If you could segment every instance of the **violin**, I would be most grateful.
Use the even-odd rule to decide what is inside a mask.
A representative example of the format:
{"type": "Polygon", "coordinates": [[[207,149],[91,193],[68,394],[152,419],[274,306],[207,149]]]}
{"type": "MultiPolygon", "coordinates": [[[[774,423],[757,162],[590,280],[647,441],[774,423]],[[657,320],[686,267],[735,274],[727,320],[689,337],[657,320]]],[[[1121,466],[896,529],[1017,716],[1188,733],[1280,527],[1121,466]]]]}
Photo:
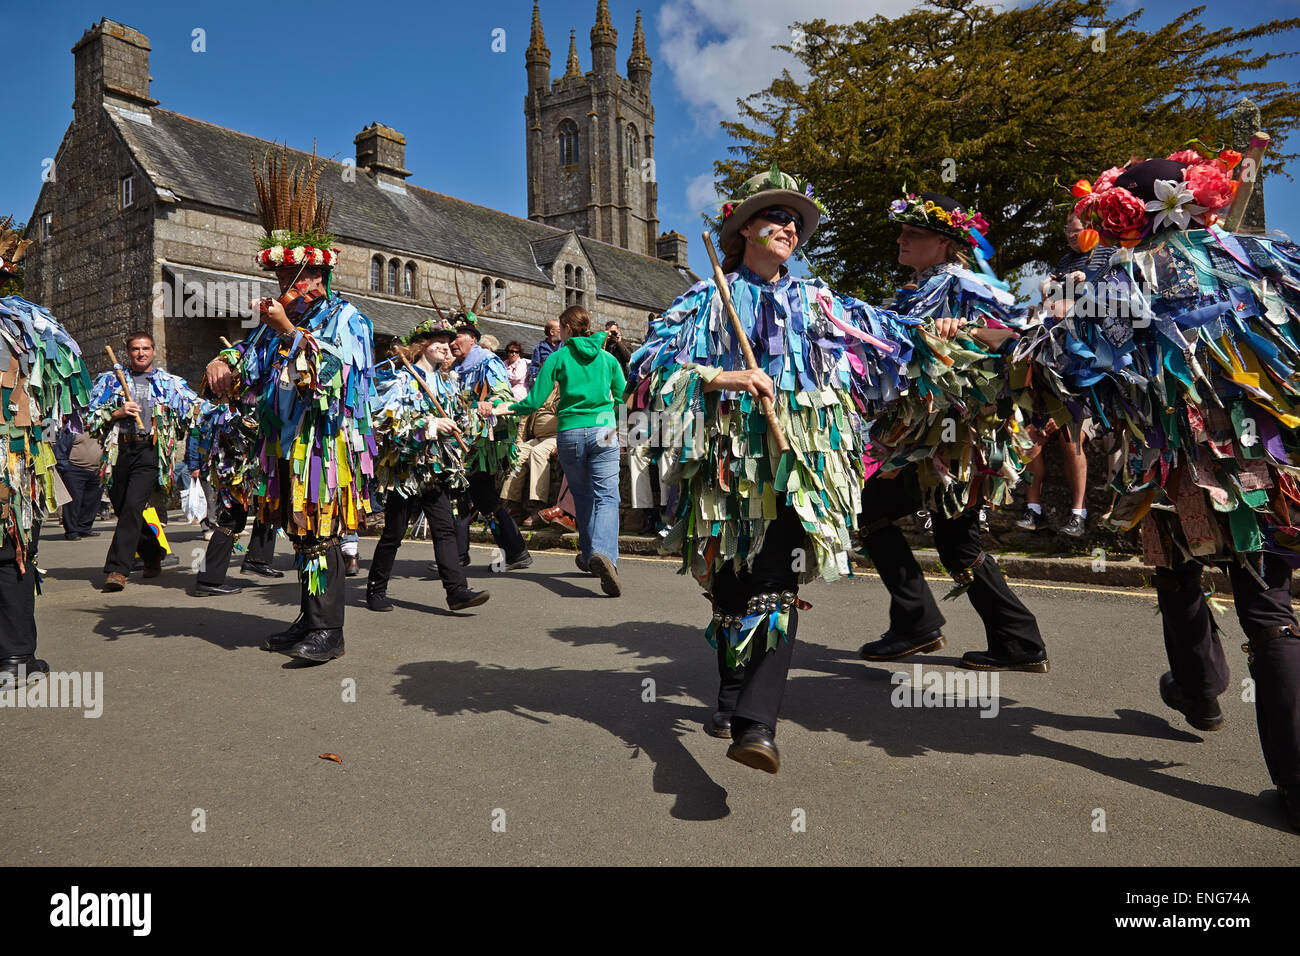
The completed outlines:
{"type": "Polygon", "coordinates": [[[325,292],[321,290],[308,288],[309,283],[304,281],[294,284],[280,296],[274,299],[268,297],[260,300],[260,312],[264,320],[270,314],[270,306],[273,301],[280,304],[289,323],[293,325],[312,308],[318,300],[325,298],[325,292]]]}

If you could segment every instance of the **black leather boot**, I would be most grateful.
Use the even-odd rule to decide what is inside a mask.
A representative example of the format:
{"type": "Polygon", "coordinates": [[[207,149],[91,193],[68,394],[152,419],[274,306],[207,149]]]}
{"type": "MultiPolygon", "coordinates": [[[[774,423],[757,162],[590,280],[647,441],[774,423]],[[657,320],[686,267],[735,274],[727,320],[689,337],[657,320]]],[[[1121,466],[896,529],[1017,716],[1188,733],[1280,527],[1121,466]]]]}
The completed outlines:
{"type": "Polygon", "coordinates": [[[325,662],[344,655],[344,640],[342,628],[312,630],[289,649],[289,654],[294,658],[316,662],[325,662]]]}
{"type": "Polygon", "coordinates": [[[39,674],[48,674],[49,668],[48,663],[32,655],[16,657],[9,657],[0,659],[0,688],[13,689],[23,686],[39,674]]]}
{"type": "Polygon", "coordinates": [[[300,613],[299,617],[285,630],[269,636],[264,645],[264,649],[274,652],[286,652],[303,639],[307,632],[307,628],[305,615],[300,613]]]}
{"type": "Polygon", "coordinates": [[[393,602],[387,597],[386,586],[378,587],[371,586],[367,588],[366,598],[367,606],[371,611],[382,612],[392,611],[394,607],[393,602]]]}
{"type": "Polygon", "coordinates": [[[760,723],[750,723],[726,752],[728,757],[749,767],[773,774],[780,770],[780,756],[774,741],[774,733],[772,729],[760,723]]]}
{"type": "Polygon", "coordinates": [[[937,651],[946,646],[946,641],[941,632],[936,630],[919,636],[898,636],[888,631],[883,634],[879,640],[865,644],[860,649],[860,655],[865,661],[890,661],[904,658],[917,653],[937,651]]]}

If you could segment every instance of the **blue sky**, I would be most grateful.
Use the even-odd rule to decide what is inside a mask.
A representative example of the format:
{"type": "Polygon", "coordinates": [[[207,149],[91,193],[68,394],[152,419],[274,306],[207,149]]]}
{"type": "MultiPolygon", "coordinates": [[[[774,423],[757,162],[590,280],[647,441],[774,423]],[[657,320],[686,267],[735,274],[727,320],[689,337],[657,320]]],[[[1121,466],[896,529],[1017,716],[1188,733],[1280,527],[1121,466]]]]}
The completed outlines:
{"type": "MultiPolygon", "coordinates": [[[[354,2],[177,4],[120,0],[42,4],[0,0],[0,17],[10,54],[4,150],[0,152],[0,212],[27,219],[39,190],[43,160],[53,156],[71,116],[74,62],[69,50],[91,24],[106,16],[144,32],[151,40],[152,95],[167,109],[298,147],[341,158],[354,155],[353,136],[372,121],[388,124],[404,133],[413,183],[522,216],[526,214],[523,97],[532,0],[449,4],[393,0],[371,5],[354,2]],[[287,82],[300,92],[321,90],[316,99],[285,98],[279,91],[287,82]],[[195,29],[205,30],[206,53],[193,52],[195,29]],[[493,30],[504,30],[505,52],[493,52],[493,30]]],[[[609,0],[623,72],[638,7],[643,9],[653,76],[661,225],[691,237],[691,263],[697,272],[705,272],[699,213],[712,198],[712,164],[731,142],[717,126],[734,111],[734,98],[764,86],[789,60],[769,47],[788,40],[787,23],[797,17],[846,21],[904,12],[914,4],[907,0],[609,0]]],[[[597,0],[541,0],[553,75],[563,73],[570,28],[576,29],[583,70],[590,68],[589,37],[597,0]]],[[[1250,5],[1206,0],[1206,24],[1215,27],[1300,15],[1300,0],[1255,0],[1250,5]]],[[[1300,236],[1300,186],[1275,177],[1266,184],[1269,225],[1300,236]]],[[[1122,0],[1114,9],[1144,8],[1143,23],[1153,25],[1196,4],[1190,2],[1122,0]]],[[[1272,72],[1291,81],[1300,74],[1300,61],[1293,60],[1272,72]]],[[[1300,49],[1300,33],[1261,46],[1300,49]]]]}

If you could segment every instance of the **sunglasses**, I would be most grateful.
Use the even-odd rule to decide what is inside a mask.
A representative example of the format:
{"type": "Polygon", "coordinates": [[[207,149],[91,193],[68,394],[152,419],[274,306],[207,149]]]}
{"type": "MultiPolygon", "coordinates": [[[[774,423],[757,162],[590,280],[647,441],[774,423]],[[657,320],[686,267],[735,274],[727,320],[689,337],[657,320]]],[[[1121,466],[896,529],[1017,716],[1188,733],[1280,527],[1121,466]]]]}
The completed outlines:
{"type": "Polygon", "coordinates": [[[757,213],[755,218],[780,226],[784,226],[794,222],[797,232],[802,232],[804,225],[802,218],[783,209],[776,207],[770,207],[757,213]]]}
{"type": "Polygon", "coordinates": [[[516,349],[508,349],[506,354],[512,354],[516,355],[521,354],[520,350],[516,349]]]}

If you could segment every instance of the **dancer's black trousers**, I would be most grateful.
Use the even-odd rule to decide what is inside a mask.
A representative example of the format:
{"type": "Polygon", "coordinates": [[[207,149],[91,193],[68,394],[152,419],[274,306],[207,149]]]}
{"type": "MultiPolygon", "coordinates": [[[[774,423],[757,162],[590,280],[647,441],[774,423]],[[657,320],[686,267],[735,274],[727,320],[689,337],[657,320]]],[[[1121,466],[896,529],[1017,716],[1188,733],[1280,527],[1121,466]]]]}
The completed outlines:
{"type": "MultiPolygon", "coordinates": [[[[915,467],[910,465],[892,478],[873,476],[864,485],[859,526],[863,529],[862,544],[890,594],[889,632],[896,637],[919,637],[940,629],[945,622],[910,546],[894,520],[917,511],[923,505],[915,467]]],[[[992,556],[984,553],[979,538],[978,508],[972,508],[950,519],[931,512],[932,532],[941,562],[952,574],[968,569],[979,559],[979,565],[972,570],[973,583],[966,593],[983,622],[990,652],[999,657],[1031,656],[1046,649],[1035,618],[1011,590],[992,556]]]]}
{"type": "Polygon", "coordinates": [[[7,536],[0,545],[0,658],[21,658],[36,654],[37,634],[34,613],[36,593],[36,543],[39,536],[39,525],[33,533],[25,563],[25,571],[19,573],[14,542],[7,536]]]}
{"type": "MultiPolygon", "coordinates": [[[[203,567],[197,576],[198,583],[205,586],[218,586],[224,583],[232,557],[236,539],[248,524],[248,512],[242,504],[234,502],[228,507],[223,507],[218,514],[218,530],[214,530],[206,549],[203,567]]],[[[277,528],[256,518],[253,523],[249,544],[245,560],[254,563],[270,565],[274,558],[277,528]]]]}
{"type": "Polygon", "coordinates": [[[418,497],[408,497],[396,491],[389,492],[385,509],[385,525],[371,561],[368,576],[368,590],[384,592],[389,581],[396,556],[411,520],[422,511],[428,522],[440,578],[448,595],[467,586],[467,579],[459,560],[458,542],[450,495],[441,486],[435,486],[418,497]]]}
{"type": "Polygon", "coordinates": [[[109,496],[118,520],[105,563],[104,572],[129,575],[137,552],[147,566],[159,563],[166,553],[153,533],[144,526],[143,511],[158,486],[158,462],[156,446],[151,442],[123,442],[119,446],[117,461],[114,466],[109,496]]]}
{"type": "MultiPolygon", "coordinates": [[[[790,608],[787,635],[772,650],[767,650],[767,624],[763,623],[753,637],[750,658],[743,668],[730,668],[726,662],[725,640],[719,635],[717,657],[719,678],[718,711],[733,714],[733,736],[739,737],[749,722],[761,723],[775,731],[796,638],[798,609],[790,608]]],[[[736,571],[729,565],[714,576],[713,597],[716,607],[725,613],[744,616],[749,598],[759,595],[791,591],[798,593],[796,550],[805,546],[805,532],[793,508],[781,502],[775,521],[769,526],[761,549],[750,570],[736,571]]]]}
{"type": "MultiPolygon", "coordinates": [[[[1291,569],[1281,558],[1265,553],[1262,570],[1263,584],[1241,565],[1230,565],[1228,571],[1233,592],[1236,614],[1249,643],[1254,662],[1248,667],[1255,686],[1255,710],[1261,746],[1270,775],[1276,785],[1300,787],[1300,637],[1277,635],[1278,628],[1300,629],[1292,609],[1291,569]]],[[[1229,667],[1201,585],[1201,565],[1193,560],[1170,568],[1156,569],[1156,584],[1166,648],[1173,678],[1184,695],[1195,700],[1219,696],[1229,688],[1229,667]]]]}
{"type": "MultiPolygon", "coordinates": [[[[500,499],[494,476],[488,472],[476,471],[468,475],[469,486],[467,495],[476,511],[485,517],[492,519],[494,540],[508,562],[521,557],[528,548],[514,520],[500,499]]],[[[470,509],[462,505],[456,520],[456,536],[460,555],[468,555],[469,547],[470,509]]]]}

